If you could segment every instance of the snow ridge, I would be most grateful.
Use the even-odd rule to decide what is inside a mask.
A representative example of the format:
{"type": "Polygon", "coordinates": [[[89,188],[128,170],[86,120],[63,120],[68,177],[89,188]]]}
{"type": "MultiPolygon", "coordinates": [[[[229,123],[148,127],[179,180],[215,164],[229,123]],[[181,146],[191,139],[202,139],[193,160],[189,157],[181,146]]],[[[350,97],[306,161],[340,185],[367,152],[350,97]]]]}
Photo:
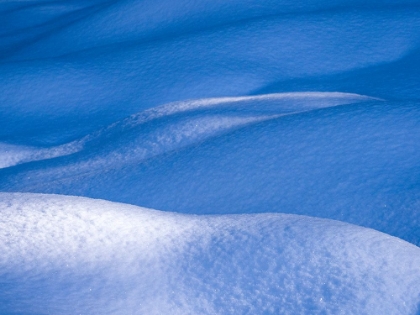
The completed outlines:
{"type": "Polygon", "coordinates": [[[0,315],[90,314],[97,315],[158,314],[388,314],[419,315],[420,309],[420,116],[420,0],[140,0],[2,0],[0,9],[0,315]]]}
{"type": "Polygon", "coordinates": [[[391,312],[401,314],[411,314],[416,310],[420,287],[420,248],[375,231],[335,221],[285,214],[272,214],[221,216],[188,216],[146,209],[133,206],[83,198],[32,194],[1,194],[0,239],[0,284],[7,289],[0,292],[0,311],[66,314],[82,313],[97,314],[162,314],[170,311],[176,314],[221,314],[270,313],[293,314],[310,312],[332,314],[336,313],[351,314],[391,312]]]}

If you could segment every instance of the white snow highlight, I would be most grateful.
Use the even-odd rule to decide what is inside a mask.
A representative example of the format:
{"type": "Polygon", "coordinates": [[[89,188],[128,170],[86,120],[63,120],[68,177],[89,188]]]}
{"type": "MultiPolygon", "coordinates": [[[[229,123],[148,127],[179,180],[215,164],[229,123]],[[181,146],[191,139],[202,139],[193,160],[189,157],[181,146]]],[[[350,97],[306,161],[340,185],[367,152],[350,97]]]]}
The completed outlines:
{"type": "Polygon", "coordinates": [[[413,314],[417,310],[420,291],[420,251],[418,247],[378,232],[340,222],[293,215],[271,214],[223,216],[191,216],[167,213],[126,205],[91,199],[51,195],[13,194],[1,194],[0,215],[0,283],[5,290],[0,291],[0,312],[5,313],[40,313],[71,314],[79,313],[100,314],[163,314],[169,312],[176,314],[263,314],[268,313],[295,314],[312,312],[330,314],[379,314],[386,312],[397,314],[413,314]]]}
{"type": "MultiPolygon", "coordinates": [[[[0,169],[24,163],[69,155],[84,150],[101,147],[101,157],[97,153],[101,169],[106,164],[115,164],[118,160],[122,163],[134,160],[138,162],[156,155],[193,144],[243,126],[279,117],[316,109],[365,101],[380,100],[372,97],[348,93],[328,92],[296,92],[249,96],[216,98],[184,101],[167,104],[150,109],[131,116],[121,121],[116,122],[107,127],[72,142],[47,148],[41,148],[4,144],[0,144],[0,169]],[[151,132],[147,130],[154,124],[160,124],[160,128],[154,128],[151,132]],[[108,140],[112,139],[111,148],[106,149],[108,140]],[[159,123],[166,119],[168,123],[159,123]]],[[[88,167],[92,168],[91,160],[88,167]]],[[[82,170],[80,164],[78,168],[82,170]]]]}
{"type": "Polygon", "coordinates": [[[44,0],[1,0],[0,11],[0,315],[245,314],[325,314],[420,315],[420,239],[420,0],[44,0]]]}

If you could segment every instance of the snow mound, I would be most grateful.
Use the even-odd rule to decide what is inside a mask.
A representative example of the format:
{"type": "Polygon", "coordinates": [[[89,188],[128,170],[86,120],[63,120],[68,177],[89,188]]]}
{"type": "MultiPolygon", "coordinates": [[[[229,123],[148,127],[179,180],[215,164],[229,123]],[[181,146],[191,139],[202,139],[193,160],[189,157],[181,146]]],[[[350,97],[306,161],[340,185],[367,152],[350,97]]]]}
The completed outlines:
{"type": "Polygon", "coordinates": [[[335,221],[293,215],[273,214],[208,216],[194,216],[163,212],[98,200],[67,196],[1,193],[0,201],[0,286],[0,313],[5,314],[76,314],[80,313],[97,314],[303,314],[311,313],[334,314],[417,314],[420,299],[420,248],[376,231],[335,221]]]}
{"type": "Polygon", "coordinates": [[[0,315],[83,314],[420,314],[420,249],[420,211],[420,9],[418,0],[37,0],[0,0],[0,315]],[[51,193],[108,199],[108,201],[58,195],[37,195],[24,192],[51,193]]]}
{"type": "MultiPolygon", "coordinates": [[[[78,158],[72,158],[73,165],[78,160],[89,159],[88,167],[91,171],[95,164],[102,169],[106,166],[111,168],[113,163],[122,165],[141,161],[159,154],[190,145],[246,125],[287,115],[322,108],[365,101],[372,101],[376,98],[349,93],[325,92],[302,92],[298,93],[283,93],[251,96],[216,98],[184,101],[172,103],[150,109],[131,116],[77,140],[57,146],[42,148],[5,144],[0,143],[0,168],[67,155],[82,151],[78,158]]],[[[84,167],[79,160],[77,172],[84,172],[84,167]]]]}
{"type": "Polygon", "coordinates": [[[200,214],[253,213],[278,211],[334,219],[372,228],[420,245],[418,165],[420,148],[419,107],[417,102],[388,102],[357,95],[334,93],[291,93],[240,98],[212,99],[170,104],[143,112],[116,123],[77,142],[68,144],[70,148],[79,148],[78,153],[10,167],[0,170],[0,191],[14,191],[69,194],[110,200],[170,211],[200,214]]]}

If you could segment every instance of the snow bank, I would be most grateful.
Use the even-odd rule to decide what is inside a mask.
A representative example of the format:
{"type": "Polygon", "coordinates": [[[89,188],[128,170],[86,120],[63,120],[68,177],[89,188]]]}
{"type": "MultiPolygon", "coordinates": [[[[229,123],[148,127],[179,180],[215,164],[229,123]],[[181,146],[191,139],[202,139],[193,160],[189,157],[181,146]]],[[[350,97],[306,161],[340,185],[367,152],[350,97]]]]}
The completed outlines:
{"type": "Polygon", "coordinates": [[[335,314],[417,314],[420,291],[420,251],[418,247],[376,231],[334,221],[294,215],[276,214],[208,216],[194,216],[168,213],[92,199],[51,195],[3,194],[0,199],[0,286],[0,312],[4,314],[78,314],[167,314],[303,314],[312,313],[335,314]]]}
{"type": "MultiPolygon", "coordinates": [[[[73,163],[77,160],[81,160],[86,155],[89,159],[89,169],[92,170],[92,163],[97,163],[96,167],[104,168],[106,164],[110,167],[116,164],[122,165],[141,161],[163,153],[184,147],[250,124],[283,116],[316,109],[346,104],[376,100],[373,98],[361,95],[346,93],[332,93],[303,92],[299,93],[285,93],[250,96],[217,98],[181,101],[160,106],[138,113],[115,123],[77,140],[57,146],[53,146],[42,148],[5,144],[0,143],[0,168],[67,155],[83,151],[79,156],[71,158],[73,163]]],[[[77,173],[84,172],[83,167],[78,161],[77,173]]]]}
{"type": "Polygon", "coordinates": [[[100,198],[170,211],[201,214],[276,212],[301,214],[339,220],[376,229],[420,245],[419,222],[419,202],[420,188],[417,182],[420,135],[418,120],[420,116],[418,102],[386,102],[358,95],[334,93],[293,93],[250,97],[202,100],[170,104],[134,115],[67,146],[79,149],[76,153],[51,159],[28,163],[0,170],[0,190],[5,191],[19,191],[68,194],[100,198]]]}
{"type": "Polygon", "coordinates": [[[418,0],[175,0],[0,0],[0,233],[0,314],[35,314],[420,314],[420,251],[415,245],[420,245],[420,122],[420,9],[418,0]],[[133,206],[77,197],[26,194],[22,192],[56,193],[106,199],[133,204],[133,206]],[[378,230],[414,243],[409,243],[366,227],[378,230]],[[159,212],[134,205],[168,211],[159,212]]]}

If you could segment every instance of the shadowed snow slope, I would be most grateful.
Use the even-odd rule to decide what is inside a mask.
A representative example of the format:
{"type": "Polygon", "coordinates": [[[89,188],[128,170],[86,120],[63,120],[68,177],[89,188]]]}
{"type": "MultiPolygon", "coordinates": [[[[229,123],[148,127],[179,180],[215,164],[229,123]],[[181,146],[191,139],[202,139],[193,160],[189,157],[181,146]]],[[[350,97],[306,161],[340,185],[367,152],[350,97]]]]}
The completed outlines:
{"type": "Polygon", "coordinates": [[[420,0],[0,0],[0,315],[153,314],[403,314],[420,315],[420,249],[420,186],[420,0]],[[60,195],[38,195],[28,192],[60,195]]]}
{"type": "MultiPolygon", "coordinates": [[[[269,88],[271,92],[284,91],[283,81],[317,78],[313,82],[323,82],[322,86],[311,90],[334,91],[336,82],[330,77],[365,70],[363,78],[374,77],[376,83],[386,71],[384,67],[378,76],[378,67],[395,64],[412,53],[417,56],[420,45],[420,14],[418,1],[299,1],[199,1],[125,1],[63,1],[36,2],[0,12],[0,16],[7,16],[5,33],[0,37],[0,90],[0,118],[3,127],[0,131],[0,141],[14,139],[27,145],[30,138],[35,138],[39,144],[53,143],[58,144],[77,138],[136,112],[165,103],[194,98],[247,95],[269,88]],[[16,14],[27,23],[14,23],[16,14]]],[[[381,96],[363,90],[368,95],[386,97],[391,95],[407,98],[397,92],[401,84],[410,95],[419,95],[418,85],[407,85],[403,74],[419,67],[419,61],[415,58],[408,69],[399,69],[398,81],[393,79],[389,89],[380,90],[381,96]]],[[[352,79],[341,83],[340,91],[360,93],[364,85],[355,86],[352,79]]]]}
{"type": "Polygon", "coordinates": [[[335,221],[293,215],[277,214],[202,216],[174,214],[92,199],[51,195],[15,194],[0,194],[0,287],[0,313],[8,314],[227,314],[416,314],[420,293],[420,248],[379,232],[335,221]]]}
{"type": "Polygon", "coordinates": [[[214,99],[171,104],[136,115],[77,142],[81,148],[77,153],[52,159],[18,165],[0,170],[0,190],[5,191],[21,191],[80,195],[123,202],[170,211],[199,214],[269,212],[277,211],[335,219],[373,228],[420,245],[419,220],[420,187],[418,183],[420,152],[420,108],[417,102],[387,102],[356,95],[335,93],[293,93],[232,99],[214,99]]]}
{"type": "Polygon", "coordinates": [[[138,113],[78,140],[66,144],[41,148],[16,145],[0,144],[0,168],[7,167],[32,161],[42,160],[83,151],[78,157],[71,157],[72,163],[79,161],[76,172],[81,173],[87,170],[79,163],[84,159],[89,159],[88,168],[92,171],[94,161],[102,169],[107,165],[111,167],[117,163],[120,167],[124,164],[137,162],[184,146],[198,142],[246,125],[283,116],[316,109],[373,100],[374,98],[355,94],[343,93],[331,93],[301,92],[293,93],[272,94],[253,96],[217,98],[185,101],[167,104],[138,113]]]}

